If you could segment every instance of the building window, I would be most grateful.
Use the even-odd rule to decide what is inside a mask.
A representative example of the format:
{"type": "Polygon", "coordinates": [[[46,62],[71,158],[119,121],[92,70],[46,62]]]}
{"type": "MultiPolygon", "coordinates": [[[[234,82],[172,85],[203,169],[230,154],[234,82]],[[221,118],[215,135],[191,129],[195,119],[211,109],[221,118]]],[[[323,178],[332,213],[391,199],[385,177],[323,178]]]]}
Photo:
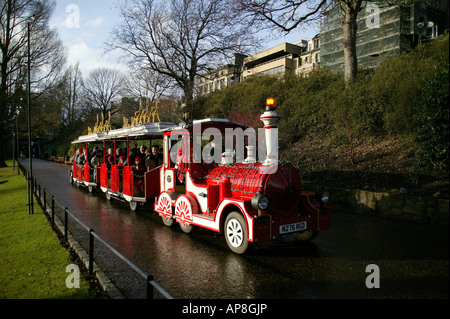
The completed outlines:
{"type": "Polygon", "coordinates": [[[285,67],[283,66],[279,66],[259,73],[262,75],[277,75],[277,74],[285,72],[285,67]]]}
{"type": "Polygon", "coordinates": [[[320,47],[320,39],[315,39],[314,42],[314,47],[315,49],[319,49],[320,47]]]}

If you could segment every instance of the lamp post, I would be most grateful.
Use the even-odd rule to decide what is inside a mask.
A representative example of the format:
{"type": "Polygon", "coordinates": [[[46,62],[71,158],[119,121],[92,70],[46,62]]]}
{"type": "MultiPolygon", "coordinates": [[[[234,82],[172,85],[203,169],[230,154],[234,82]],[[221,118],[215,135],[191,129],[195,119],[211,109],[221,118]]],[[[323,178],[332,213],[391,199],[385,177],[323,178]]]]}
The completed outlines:
{"type": "Polygon", "coordinates": [[[19,118],[22,107],[22,96],[20,99],[21,103],[20,104],[16,109],[16,142],[17,160],[17,174],[20,175],[19,160],[20,162],[20,153],[19,134],[19,118]]]}
{"type": "Polygon", "coordinates": [[[27,69],[28,69],[27,76],[27,93],[28,99],[27,97],[28,115],[28,147],[29,163],[28,184],[28,209],[29,215],[34,214],[33,193],[33,182],[32,159],[31,136],[31,74],[31,52],[30,29],[30,22],[34,20],[34,17],[31,17],[27,23],[28,50],[28,54],[27,69]]]}
{"type": "Polygon", "coordinates": [[[12,119],[12,124],[13,122],[12,129],[12,142],[11,140],[12,149],[13,167],[13,171],[15,171],[15,140],[16,142],[15,130],[14,123],[17,116],[17,114],[15,114],[12,119]]]}
{"type": "MultiPolygon", "coordinates": [[[[18,132],[16,132],[16,128],[18,121],[18,117],[20,113],[19,108],[17,105],[14,114],[12,118],[12,142],[11,140],[12,147],[13,167],[13,171],[15,171],[16,153],[18,141],[18,132]]],[[[17,152],[17,162],[19,162],[19,156],[17,152]]]]}

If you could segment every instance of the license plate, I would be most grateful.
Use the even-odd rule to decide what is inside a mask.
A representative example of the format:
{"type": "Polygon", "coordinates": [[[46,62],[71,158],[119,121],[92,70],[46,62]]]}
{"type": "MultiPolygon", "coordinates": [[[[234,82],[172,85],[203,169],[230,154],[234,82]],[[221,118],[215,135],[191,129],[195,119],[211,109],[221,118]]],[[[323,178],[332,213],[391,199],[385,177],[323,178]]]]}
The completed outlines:
{"type": "Polygon", "coordinates": [[[291,224],[283,225],[280,226],[280,234],[290,233],[299,231],[306,230],[307,226],[307,222],[305,221],[303,222],[295,223],[291,224]]]}

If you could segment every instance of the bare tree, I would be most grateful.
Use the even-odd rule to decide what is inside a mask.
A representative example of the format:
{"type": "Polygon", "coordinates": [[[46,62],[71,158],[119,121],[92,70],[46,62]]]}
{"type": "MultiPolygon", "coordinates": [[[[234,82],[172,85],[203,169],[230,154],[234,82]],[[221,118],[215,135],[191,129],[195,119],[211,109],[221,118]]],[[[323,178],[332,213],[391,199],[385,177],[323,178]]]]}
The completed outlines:
{"type": "Polygon", "coordinates": [[[131,2],[124,0],[121,7],[121,12],[124,22],[113,31],[110,48],[121,50],[128,59],[129,63],[143,69],[148,70],[167,77],[179,88],[183,91],[188,109],[192,107],[195,77],[209,67],[230,58],[236,52],[245,52],[257,45],[253,34],[239,11],[234,10],[227,0],[140,0],[131,2]]]}
{"type": "Polygon", "coordinates": [[[128,95],[133,96],[149,98],[151,103],[153,103],[157,96],[162,96],[166,94],[170,95],[174,90],[173,86],[170,82],[170,80],[167,76],[151,71],[144,69],[136,69],[131,66],[131,79],[130,83],[128,87],[128,95]]]}
{"type": "Polygon", "coordinates": [[[357,72],[356,40],[357,30],[357,18],[358,14],[361,9],[362,0],[300,0],[296,1],[274,0],[236,0],[241,8],[253,15],[256,20],[261,19],[269,22],[277,28],[285,32],[289,32],[303,24],[319,19],[321,14],[326,10],[336,7],[342,11],[344,16],[342,21],[343,37],[344,61],[344,74],[346,83],[349,84],[356,78],[357,72]]]}
{"type": "Polygon", "coordinates": [[[114,107],[114,103],[118,103],[126,85],[126,78],[122,75],[120,71],[114,69],[98,68],[90,73],[84,84],[84,87],[86,95],[86,101],[95,109],[99,110],[106,120],[110,111],[112,115],[118,111],[114,107]]]}
{"type": "Polygon", "coordinates": [[[148,102],[153,106],[157,98],[169,95],[173,92],[173,87],[170,83],[169,79],[165,76],[154,72],[149,72],[144,69],[139,69],[141,70],[131,68],[130,73],[130,81],[129,81],[124,94],[127,98],[123,99],[118,113],[118,117],[123,117],[130,118],[141,108],[145,108],[148,102]]]}
{"type": "Polygon", "coordinates": [[[57,83],[58,78],[66,59],[66,52],[56,32],[48,27],[49,20],[54,8],[55,3],[50,1],[28,0],[0,0],[0,72],[1,76],[0,89],[0,167],[6,166],[5,159],[5,133],[15,110],[15,106],[23,95],[27,72],[26,68],[28,45],[28,25],[30,26],[31,78],[31,83],[34,99],[57,83]]]}
{"type": "Polygon", "coordinates": [[[62,103],[63,110],[62,117],[63,122],[66,126],[70,125],[77,120],[80,112],[80,99],[82,95],[83,85],[84,85],[81,71],[79,68],[79,63],[74,64],[76,65],[69,66],[64,75],[62,83],[61,92],[63,94],[62,103]]]}

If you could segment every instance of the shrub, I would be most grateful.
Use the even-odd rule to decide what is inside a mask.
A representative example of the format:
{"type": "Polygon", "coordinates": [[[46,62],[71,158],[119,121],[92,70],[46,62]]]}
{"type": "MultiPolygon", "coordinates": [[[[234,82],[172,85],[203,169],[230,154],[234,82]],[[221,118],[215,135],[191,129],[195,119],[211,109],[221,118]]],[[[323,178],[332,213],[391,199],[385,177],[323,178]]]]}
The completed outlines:
{"type": "Polygon", "coordinates": [[[439,62],[436,66],[438,73],[429,79],[425,80],[422,86],[421,94],[415,104],[415,119],[417,123],[416,130],[418,135],[417,140],[421,147],[418,155],[419,159],[419,165],[426,168],[431,169],[446,170],[448,176],[449,161],[449,71],[449,58],[448,53],[442,55],[439,62]]]}

